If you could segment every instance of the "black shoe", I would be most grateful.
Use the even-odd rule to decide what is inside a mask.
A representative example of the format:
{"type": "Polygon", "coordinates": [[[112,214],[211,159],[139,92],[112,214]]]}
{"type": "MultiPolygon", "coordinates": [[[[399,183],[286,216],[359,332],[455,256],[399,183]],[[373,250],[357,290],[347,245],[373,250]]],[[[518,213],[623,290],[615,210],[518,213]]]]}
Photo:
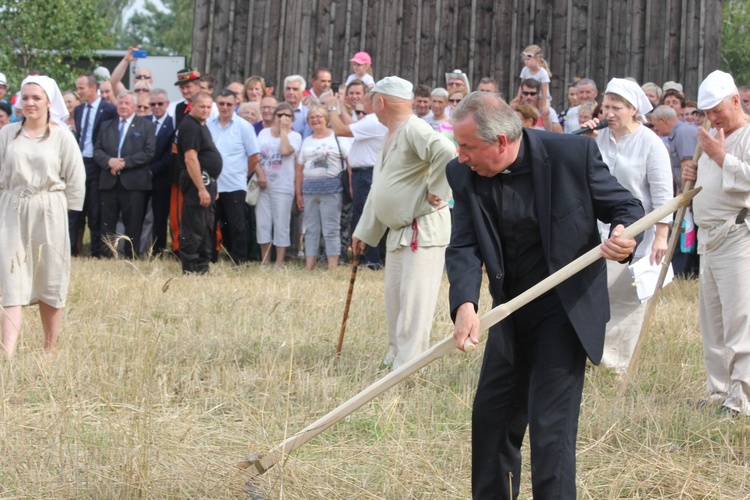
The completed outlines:
{"type": "Polygon", "coordinates": [[[741,413],[737,410],[733,409],[723,405],[717,409],[717,415],[724,418],[728,418],[733,419],[737,417],[741,413]]]}

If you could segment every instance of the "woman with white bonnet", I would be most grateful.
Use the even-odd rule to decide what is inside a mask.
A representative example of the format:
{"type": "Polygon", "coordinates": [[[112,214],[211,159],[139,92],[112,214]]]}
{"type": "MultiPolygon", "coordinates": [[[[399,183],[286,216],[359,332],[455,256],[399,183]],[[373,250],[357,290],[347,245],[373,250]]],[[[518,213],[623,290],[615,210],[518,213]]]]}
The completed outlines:
{"type": "Polygon", "coordinates": [[[85,171],[79,147],[73,135],[65,125],[68,112],[62,95],[55,81],[45,76],[28,76],[21,84],[21,100],[24,118],[21,122],[12,123],[0,130],[0,243],[0,280],[2,345],[8,357],[14,355],[22,323],[22,306],[38,303],[44,334],[44,348],[47,353],[54,353],[65,304],[70,276],[70,248],[67,211],[82,209],[85,191],[85,171]]]}
{"type": "MultiPolygon", "coordinates": [[[[602,110],[609,126],[598,133],[596,140],[604,160],[617,180],[642,202],[646,214],[658,208],[672,198],[672,174],[668,152],[660,138],[650,129],[641,124],[641,118],[653,108],[639,84],[630,80],[614,78],[607,85],[602,104],[602,110]]],[[[602,364],[621,375],[627,371],[641,329],[645,304],[640,304],[628,266],[607,260],[607,269],[611,319],[607,325],[602,364]]],[[[672,216],[668,216],[644,233],[643,241],[636,250],[632,263],[647,257],[652,266],[661,264],[667,249],[668,225],[672,216]]],[[[600,121],[597,117],[583,124],[591,129],[600,121]]],[[[607,237],[609,230],[608,226],[602,228],[603,236],[607,237]]]]}

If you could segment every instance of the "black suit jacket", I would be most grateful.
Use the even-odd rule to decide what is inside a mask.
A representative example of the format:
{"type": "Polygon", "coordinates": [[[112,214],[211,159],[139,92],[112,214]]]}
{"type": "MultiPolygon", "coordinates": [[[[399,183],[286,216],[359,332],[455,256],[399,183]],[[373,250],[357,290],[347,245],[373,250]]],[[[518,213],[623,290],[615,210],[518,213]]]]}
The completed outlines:
{"type": "Polygon", "coordinates": [[[118,156],[120,118],[110,120],[102,124],[102,128],[95,146],[94,159],[101,169],[99,184],[99,189],[111,189],[115,187],[118,177],[126,190],[151,190],[151,173],[148,167],[154,155],[155,145],[155,128],[152,122],[135,116],[127,130],[120,153],[118,156]],[[110,159],[120,157],[125,159],[125,168],[116,175],[111,175],[108,163],[110,159]]]}
{"type": "MultiPolygon", "coordinates": [[[[117,118],[117,107],[101,99],[98,107],[94,110],[95,114],[92,136],[92,142],[95,146],[97,140],[101,124],[105,121],[117,118]]],[[[76,131],[75,136],[80,145],[80,136],[83,130],[83,125],[82,123],[85,112],[86,103],[82,103],[74,108],[74,116],[76,131]]]]}
{"type": "MultiPolygon", "coordinates": [[[[173,160],[172,155],[172,147],[175,137],[175,132],[172,117],[165,114],[163,118],[163,122],[160,122],[155,144],[155,153],[149,168],[152,175],[152,190],[167,189],[171,187],[169,172],[173,160]]],[[[153,123],[153,115],[149,118],[153,123]]]]}
{"type": "MultiPolygon", "coordinates": [[[[641,203],[610,174],[594,141],[588,138],[524,129],[524,140],[529,142],[534,198],[548,270],[552,274],[601,243],[596,220],[627,226],[645,215],[641,203]]],[[[504,268],[500,238],[495,229],[492,205],[485,206],[480,194],[491,188],[491,179],[480,176],[456,159],[447,166],[447,178],[452,188],[455,202],[451,241],[446,253],[446,262],[450,284],[450,306],[453,318],[460,304],[470,302],[477,306],[482,277],[482,262],[486,267],[494,307],[513,297],[504,297],[503,288],[504,268]]],[[[596,364],[600,361],[603,349],[605,325],[609,318],[606,266],[602,259],[555,287],[557,294],[589,358],[596,364]]],[[[503,335],[510,343],[509,322],[503,321],[489,330],[494,335],[503,335]]]]}

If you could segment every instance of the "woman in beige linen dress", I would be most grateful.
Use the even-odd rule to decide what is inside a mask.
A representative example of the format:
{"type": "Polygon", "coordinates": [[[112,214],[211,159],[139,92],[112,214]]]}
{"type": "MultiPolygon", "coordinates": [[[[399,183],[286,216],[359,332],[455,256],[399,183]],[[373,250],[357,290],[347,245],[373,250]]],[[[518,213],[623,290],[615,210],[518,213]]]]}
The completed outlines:
{"type": "Polygon", "coordinates": [[[6,126],[0,132],[0,286],[2,345],[9,357],[14,354],[22,320],[21,306],[38,303],[45,336],[45,351],[54,352],[66,299],[70,275],[70,249],[67,210],[82,210],[85,188],[85,170],[79,148],[73,135],[63,123],[68,113],[58,87],[54,80],[44,76],[30,76],[23,81],[21,92],[24,121],[6,126]]]}

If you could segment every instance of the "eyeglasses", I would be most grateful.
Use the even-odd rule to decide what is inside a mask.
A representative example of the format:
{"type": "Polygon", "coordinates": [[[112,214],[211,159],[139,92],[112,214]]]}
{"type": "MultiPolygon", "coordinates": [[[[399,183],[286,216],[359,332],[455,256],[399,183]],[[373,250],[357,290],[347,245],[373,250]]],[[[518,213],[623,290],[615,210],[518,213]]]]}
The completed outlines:
{"type": "Polygon", "coordinates": [[[705,116],[705,113],[703,111],[695,110],[690,113],[694,116],[701,116],[701,117],[705,116]]]}
{"type": "Polygon", "coordinates": [[[523,59],[531,59],[537,56],[534,54],[533,54],[522,52],[519,56],[523,59]]]}
{"type": "Polygon", "coordinates": [[[150,76],[141,74],[142,75],[135,75],[134,79],[141,80],[149,79],[151,78],[150,76]]]}
{"type": "Polygon", "coordinates": [[[142,88],[138,88],[140,89],[135,89],[135,92],[138,93],[147,93],[151,91],[148,89],[142,88]]]}
{"type": "Polygon", "coordinates": [[[230,102],[217,102],[217,106],[224,107],[230,107],[234,106],[234,104],[230,102]]]}
{"type": "Polygon", "coordinates": [[[284,113],[276,113],[276,117],[280,118],[282,117],[286,117],[291,118],[292,116],[292,114],[284,113]]]}
{"type": "Polygon", "coordinates": [[[452,82],[449,82],[447,83],[447,87],[453,87],[462,86],[465,84],[461,81],[456,81],[452,82]]]}
{"type": "Polygon", "coordinates": [[[356,110],[354,111],[357,116],[363,116],[367,114],[364,110],[356,110]]]}
{"type": "Polygon", "coordinates": [[[160,107],[165,105],[165,102],[152,102],[151,101],[150,106],[155,107],[160,107]]]}
{"type": "Polygon", "coordinates": [[[150,108],[150,106],[146,105],[138,105],[137,108],[139,110],[149,110],[150,108]]]}
{"type": "Polygon", "coordinates": [[[324,116],[320,115],[309,115],[308,117],[308,121],[319,120],[325,119],[324,118],[324,116]]]}
{"type": "Polygon", "coordinates": [[[531,92],[527,91],[522,91],[522,95],[527,96],[534,96],[538,94],[538,92],[536,91],[531,92]]]}
{"type": "Polygon", "coordinates": [[[452,103],[460,103],[462,99],[449,99],[449,102],[452,103]]]}

